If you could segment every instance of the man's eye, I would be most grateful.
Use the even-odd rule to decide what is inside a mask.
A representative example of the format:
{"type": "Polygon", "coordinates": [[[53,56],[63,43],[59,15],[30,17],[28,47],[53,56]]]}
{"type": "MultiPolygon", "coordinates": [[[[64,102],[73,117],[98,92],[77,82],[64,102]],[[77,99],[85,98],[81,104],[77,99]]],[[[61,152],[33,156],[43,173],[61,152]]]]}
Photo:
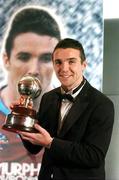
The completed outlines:
{"type": "Polygon", "coordinates": [[[28,54],[19,54],[17,57],[18,59],[25,62],[29,60],[30,59],[30,55],[28,54]]]}
{"type": "Polygon", "coordinates": [[[51,54],[49,53],[47,54],[45,54],[40,57],[39,56],[39,60],[45,63],[51,62],[51,54]]]}
{"type": "Polygon", "coordinates": [[[75,63],[75,61],[74,60],[70,60],[69,63],[70,64],[75,63]]]}
{"type": "Polygon", "coordinates": [[[69,60],[69,64],[73,64],[77,62],[77,59],[75,58],[70,58],[69,60]]]}
{"type": "Polygon", "coordinates": [[[59,60],[55,60],[55,64],[58,65],[62,64],[61,63],[61,61],[59,60]]]}

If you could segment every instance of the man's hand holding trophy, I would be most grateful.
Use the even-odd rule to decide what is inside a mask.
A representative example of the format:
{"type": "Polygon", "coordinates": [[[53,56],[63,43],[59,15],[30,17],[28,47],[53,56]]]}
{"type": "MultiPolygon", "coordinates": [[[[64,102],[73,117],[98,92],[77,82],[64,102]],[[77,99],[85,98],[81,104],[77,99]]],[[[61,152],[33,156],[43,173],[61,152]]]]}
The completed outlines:
{"type": "Polygon", "coordinates": [[[33,108],[33,99],[37,98],[40,94],[42,90],[40,81],[39,80],[39,79],[32,75],[30,75],[28,74],[21,78],[21,79],[18,83],[18,90],[20,94],[20,98],[18,103],[13,105],[11,113],[7,115],[5,123],[3,126],[3,129],[14,132],[21,131],[32,132],[36,132],[38,131],[34,128],[34,124],[37,123],[36,116],[36,112],[33,108]]]}

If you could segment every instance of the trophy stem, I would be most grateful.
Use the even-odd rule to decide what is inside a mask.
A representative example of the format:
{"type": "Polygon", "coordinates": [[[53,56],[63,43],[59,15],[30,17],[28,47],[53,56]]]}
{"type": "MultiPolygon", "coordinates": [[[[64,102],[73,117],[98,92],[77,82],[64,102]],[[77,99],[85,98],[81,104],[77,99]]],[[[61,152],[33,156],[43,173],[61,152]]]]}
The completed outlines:
{"type": "Polygon", "coordinates": [[[26,108],[30,105],[31,97],[28,96],[28,97],[24,99],[25,103],[24,101],[24,105],[26,108]]]}

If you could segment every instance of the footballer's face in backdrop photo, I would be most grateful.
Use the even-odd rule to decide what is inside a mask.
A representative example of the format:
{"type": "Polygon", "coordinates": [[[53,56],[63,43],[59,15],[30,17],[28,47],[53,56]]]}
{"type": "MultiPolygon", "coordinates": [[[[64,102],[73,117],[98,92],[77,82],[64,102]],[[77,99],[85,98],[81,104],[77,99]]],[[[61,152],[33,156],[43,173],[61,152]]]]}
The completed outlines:
{"type": "Polygon", "coordinates": [[[51,55],[54,48],[58,41],[57,39],[46,35],[40,35],[30,32],[26,32],[28,33],[23,33],[16,36],[14,40],[13,45],[10,56],[9,58],[6,53],[5,55],[4,53],[4,60],[5,68],[7,69],[8,73],[8,79],[9,86],[11,83],[11,88],[15,88],[15,87],[20,79],[25,75],[30,73],[31,74],[32,74],[39,78],[40,82],[41,80],[42,90],[48,89],[47,88],[51,82],[53,70],[53,68],[51,60],[51,55]]]}

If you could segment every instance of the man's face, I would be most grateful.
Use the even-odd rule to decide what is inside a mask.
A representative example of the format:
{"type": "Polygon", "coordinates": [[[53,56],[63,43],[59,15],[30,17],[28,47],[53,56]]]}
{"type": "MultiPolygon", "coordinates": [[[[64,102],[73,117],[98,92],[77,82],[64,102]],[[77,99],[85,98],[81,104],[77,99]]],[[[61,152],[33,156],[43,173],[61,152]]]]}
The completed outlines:
{"type": "Polygon", "coordinates": [[[20,34],[14,39],[13,46],[10,57],[9,59],[6,53],[4,56],[4,60],[5,66],[8,71],[8,84],[12,83],[13,88],[23,76],[29,73],[34,75],[40,79],[42,86],[42,88],[43,90],[48,89],[47,88],[51,82],[51,81],[53,70],[51,59],[51,54],[54,48],[58,41],[56,38],[53,38],[49,36],[44,36],[29,32],[27,33],[20,34]]]}
{"type": "Polygon", "coordinates": [[[82,63],[81,64],[80,52],[79,50],[71,48],[61,49],[63,48],[59,48],[57,49],[56,49],[53,55],[53,63],[56,74],[61,83],[65,90],[70,90],[77,86],[82,81],[83,75],[83,70],[85,69],[86,65],[86,61],[85,61],[82,63]]]}

